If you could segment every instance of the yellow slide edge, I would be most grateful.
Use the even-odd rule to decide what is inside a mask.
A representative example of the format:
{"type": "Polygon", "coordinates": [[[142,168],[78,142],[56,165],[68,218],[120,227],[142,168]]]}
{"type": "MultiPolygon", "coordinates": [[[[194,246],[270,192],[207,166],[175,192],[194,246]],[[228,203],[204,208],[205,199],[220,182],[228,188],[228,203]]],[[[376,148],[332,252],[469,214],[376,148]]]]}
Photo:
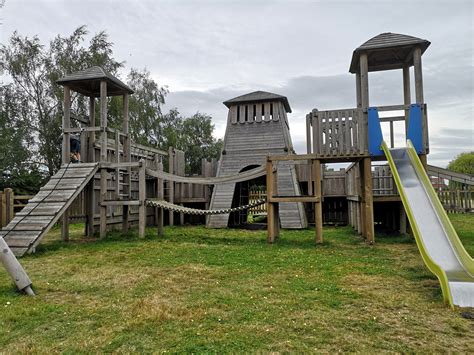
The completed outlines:
{"type": "MultiPolygon", "coordinates": [[[[394,161],[389,149],[385,141],[383,141],[381,147],[385,154],[392,172],[392,175],[395,181],[397,187],[414,235],[420,253],[425,264],[428,268],[438,279],[440,283],[444,302],[453,307],[453,303],[452,296],[449,289],[447,276],[443,269],[437,264],[433,260],[428,253],[422,240],[420,230],[412,210],[410,206],[394,161]]],[[[408,151],[413,149],[409,141],[408,151]]],[[[415,169],[419,168],[415,163],[415,169]]],[[[420,160],[421,170],[423,168],[420,160]]],[[[419,160],[418,156],[415,157],[420,161],[419,160]]]]}

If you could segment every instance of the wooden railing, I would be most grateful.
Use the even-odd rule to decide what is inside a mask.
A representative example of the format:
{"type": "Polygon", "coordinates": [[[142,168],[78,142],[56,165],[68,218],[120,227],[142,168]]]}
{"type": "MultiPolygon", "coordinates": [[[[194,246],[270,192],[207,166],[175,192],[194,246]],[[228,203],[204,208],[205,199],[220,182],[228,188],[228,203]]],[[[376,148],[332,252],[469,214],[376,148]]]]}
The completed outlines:
{"type": "Polygon", "coordinates": [[[307,131],[308,153],[312,153],[322,157],[354,157],[367,155],[367,121],[366,116],[361,109],[351,109],[324,111],[313,110],[307,117],[307,131]]]}

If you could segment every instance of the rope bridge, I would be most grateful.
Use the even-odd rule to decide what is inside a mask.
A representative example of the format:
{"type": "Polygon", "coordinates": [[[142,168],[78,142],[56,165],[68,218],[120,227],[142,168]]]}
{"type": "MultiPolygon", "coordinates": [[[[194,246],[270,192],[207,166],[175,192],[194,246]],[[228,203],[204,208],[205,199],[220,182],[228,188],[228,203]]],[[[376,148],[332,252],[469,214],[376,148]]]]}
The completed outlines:
{"type": "Polygon", "coordinates": [[[212,210],[205,210],[186,207],[178,205],[162,200],[152,199],[146,200],[147,206],[159,207],[168,210],[181,213],[197,215],[206,215],[225,214],[244,210],[249,209],[263,204],[267,201],[264,199],[260,199],[246,205],[232,208],[212,210]]]}

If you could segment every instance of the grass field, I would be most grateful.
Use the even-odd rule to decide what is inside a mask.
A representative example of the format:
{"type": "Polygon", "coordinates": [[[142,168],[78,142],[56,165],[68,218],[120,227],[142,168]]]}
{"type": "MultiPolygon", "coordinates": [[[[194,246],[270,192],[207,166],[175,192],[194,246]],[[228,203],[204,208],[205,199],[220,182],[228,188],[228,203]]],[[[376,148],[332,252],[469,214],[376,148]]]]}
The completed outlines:
{"type": "MultiPolygon", "coordinates": [[[[73,241],[66,244],[58,241],[60,230],[53,230],[35,254],[21,259],[34,284],[37,297],[21,296],[15,293],[7,274],[0,270],[0,346],[1,352],[188,352],[252,352],[325,351],[468,352],[474,349],[474,320],[463,318],[459,309],[453,310],[443,304],[438,281],[424,266],[415,244],[410,237],[378,235],[376,246],[368,246],[347,227],[325,227],[325,244],[313,246],[313,230],[284,231],[275,245],[265,244],[265,231],[209,230],[202,227],[183,227],[165,228],[166,237],[157,238],[153,229],[147,230],[147,238],[141,241],[132,233],[126,236],[114,233],[105,241],[85,241],[80,239],[82,225],[73,225],[72,230],[73,241]]],[[[474,256],[474,216],[452,215],[452,221],[470,254],[474,256]]]]}

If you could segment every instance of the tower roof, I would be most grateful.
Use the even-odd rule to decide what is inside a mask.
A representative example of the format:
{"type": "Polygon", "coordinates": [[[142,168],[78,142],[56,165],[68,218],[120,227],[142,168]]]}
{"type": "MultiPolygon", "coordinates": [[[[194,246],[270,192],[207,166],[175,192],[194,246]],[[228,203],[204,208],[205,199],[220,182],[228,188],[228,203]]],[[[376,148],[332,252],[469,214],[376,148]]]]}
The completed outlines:
{"type": "Polygon", "coordinates": [[[413,49],[420,46],[422,55],[431,43],[427,40],[407,35],[387,32],[378,35],[370,39],[354,50],[349,70],[352,74],[359,71],[359,61],[361,53],[368,53],[368,70],[373,71],[399,69],[408,64],[409,66],[413,65],[413,49]]]}
{"type": "Polygon", "coordinates": [[[107,83],[107,96],[114,96],[126,94],[133,94],[133,90],[117,78],[99,66],[94,66],[87,69],[68,74],[64,77],[58,80],[57,83],[63,85],[68,85],[73,90],[87,96],[100,97],[100,81],[105,80],[107,83]]]}
{"type": "Polygon", "coordinates": [[[290,113],[292,112],[287,97],[280,95],[268,92],[262,91],[256,91],[251,93],[245,94],[223,102],[228,108],[229,108],[235,104],[248,103],[253,103],[267,101],[278,101],[282,102],[285,108],[286,112],[290,113]]]}

